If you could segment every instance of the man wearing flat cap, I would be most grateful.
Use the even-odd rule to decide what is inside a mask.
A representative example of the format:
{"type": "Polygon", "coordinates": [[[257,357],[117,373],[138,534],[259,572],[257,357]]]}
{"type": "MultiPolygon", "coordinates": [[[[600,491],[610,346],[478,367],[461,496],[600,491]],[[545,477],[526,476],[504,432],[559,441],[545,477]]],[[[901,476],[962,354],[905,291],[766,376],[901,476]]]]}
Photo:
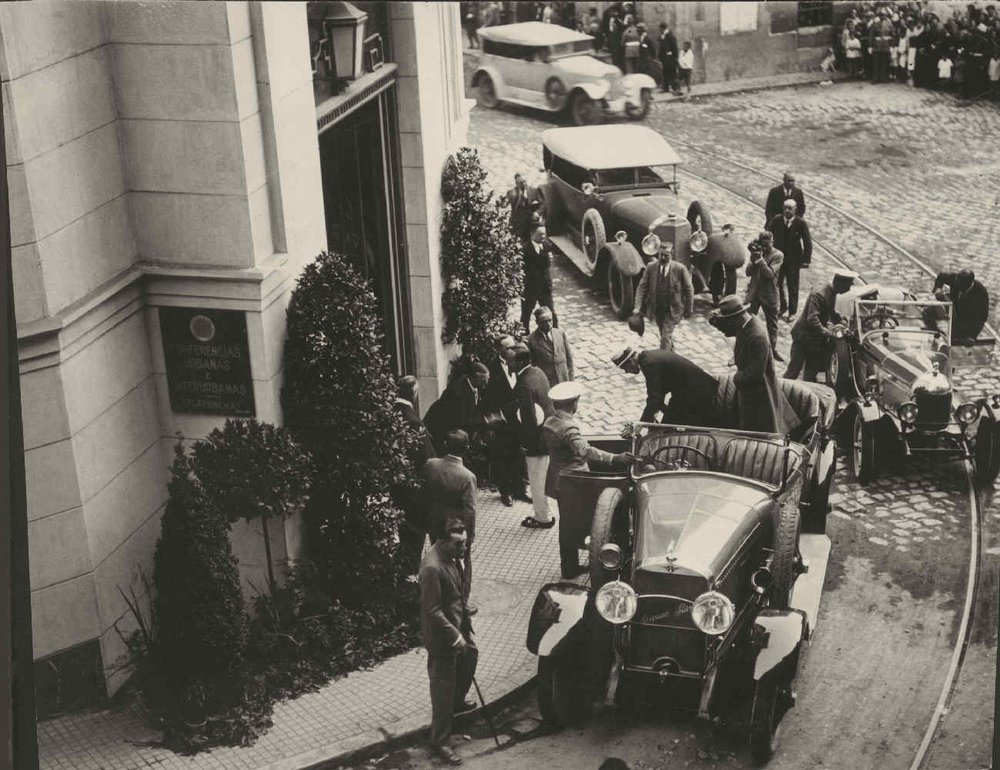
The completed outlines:
{"type": "Polygon", "coordinates": [[[715,398],[718,387],[717,379],[686,358],[670,351],[658,350],[636,351],[629,347],[611,360],[616,366],[631,374],[642,372],[645,380],[647,395],[645,408],[640,418],[641,422],[654,422],[656,413],[662,412],[661,423],[711,427],[717,424],[715,398]],[[670,398],[669,404],[664,403],[669,394],[670,398]]]}
{"type": "Polygon", "coordinates": [[[737,414],[738,428],[743,430],[786,434],[796,426],[794,414],[782,393],[776,375],[770,342],[764,325],[748,312],[748,307],[734,294],[721,299],[719,307],[709,321],[711,325],[723,332],[726,337],[735,337],[734,358],[737,369],[734,379],[737,396],[737,414]]]}
{"type": "Polygon", "coordinates": [[[842,320],[836,311],[836,296],[850,290],[859,275],[854,271],[842,269],[835,272],[829,284],[819,289],[811,291],[807,298],[803,312],[791,330],[792,342],[789,365],[783,376],[787,379],[796,379],[804,367],[803,380],[815,382],[817,372],[824,370],[832,349],[832,343],[835,336],[832,325],[842,320]]]}
{"type": "MultiPolygon", "coordinates": [[[[575,418],[580,397],[584,392],[583,386],[576,382],[564,382],[553,387],[548,394],[555,412],[542,424],[542,433],[549,457],[549,462],[545,485],[545,495],[558,501],[560,478],[562,471],[588,471],[590,462],[610,466],[626,466],[631,459],[628,453],[613,454],[591,446],[582,436],[575,418]]],[[[560,530],[560,552],[562,576],[567,579],[572,579],[583,571],[578,562],[577,543],[562,543],[566,512],[562,512],[560,530]]]]}

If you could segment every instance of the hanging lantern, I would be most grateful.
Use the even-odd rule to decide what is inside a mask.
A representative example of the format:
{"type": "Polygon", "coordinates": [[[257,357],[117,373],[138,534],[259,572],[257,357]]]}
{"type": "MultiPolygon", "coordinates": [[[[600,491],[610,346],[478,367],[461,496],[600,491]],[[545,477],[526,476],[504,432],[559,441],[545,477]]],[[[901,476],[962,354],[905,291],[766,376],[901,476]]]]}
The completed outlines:
{"type": "Polygon", "coordinates": [[[330,43],[334,65],[334,74],[337,80],[354,80],[361,74],[364,46],[366,14],[347,2],[328,2],[324,23],[330,43]]]}

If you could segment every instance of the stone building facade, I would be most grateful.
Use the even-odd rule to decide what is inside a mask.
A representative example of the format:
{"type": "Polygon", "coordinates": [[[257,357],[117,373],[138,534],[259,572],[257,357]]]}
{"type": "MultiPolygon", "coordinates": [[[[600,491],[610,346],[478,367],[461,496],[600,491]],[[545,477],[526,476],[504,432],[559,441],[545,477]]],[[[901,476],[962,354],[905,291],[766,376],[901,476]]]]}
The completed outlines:
{"type": "MultiPolygon", "coordinates": [[[[344,160],[347,137],[354,136],[373,164],[363,171],[368,187],[361,202],[363,261],[384,299],[387,334],[397,370],[417,373],[427,394],[437,394],[447,360],[440,342],[439,181],[445,158],[465,142],[469,104],[463,99],[458,4],[403,2],[370,5],[381,55],[336,94],[316,85],[306,2],[61,2],[0,4],[0,54],[26,456],[34,650],[40,687],[91,683],[114,691],[123,679],[109,668],[124,650],[119,633],[132,630],[122,592],[151,562],[166,494],[165,481],[177,435],[196,440],[240,410],[279,425],[285,309],[300,270],[325,248],[338,246],[339,216],[327,204],[349,200],[356,181],[344,160]],[[229,350],[243,372],[243,384],[200,386],[208,399],[184,399],[175,366],[174,348],[185,354],[219,336],[210,355],[229,350]],[[212,414],[210,397],[224,386],[244,395],[212,414]]],[[[232,536],[244,577],[261,584],[260,533],[240,524],[232,536]]],[[[277,558],[294,557],[299,547],[295,521],[276,525],[277,558]]]]}

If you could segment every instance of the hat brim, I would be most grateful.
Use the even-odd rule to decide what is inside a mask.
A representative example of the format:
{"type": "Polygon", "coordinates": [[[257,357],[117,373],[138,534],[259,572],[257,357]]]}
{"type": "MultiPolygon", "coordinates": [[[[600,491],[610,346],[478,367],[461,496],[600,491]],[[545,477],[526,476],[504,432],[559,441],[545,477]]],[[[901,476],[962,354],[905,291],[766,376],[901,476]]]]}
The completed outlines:
{"type": "Polygon", "coordinates": [[[748,304],[743,304],[739,309],[728,312],[715,311],[712,317],[719,319],[731,318],[742,314],[749,311],[750,305],[748,304]]]}

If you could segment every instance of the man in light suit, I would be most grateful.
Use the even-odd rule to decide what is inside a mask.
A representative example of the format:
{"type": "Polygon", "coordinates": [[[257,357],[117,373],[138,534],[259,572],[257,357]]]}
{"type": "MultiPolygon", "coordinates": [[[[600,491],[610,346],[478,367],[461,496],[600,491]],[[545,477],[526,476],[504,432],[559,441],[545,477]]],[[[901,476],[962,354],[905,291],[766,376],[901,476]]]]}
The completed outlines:
{"type": "Polygon", "coordinates": [[[786,171],[783,176],[783,182],[769,190],[765,207],[765,228],[775,216],[782,214],[784,201],[791,199],[796,202],[796,216],[804,217],[806,209],[803,192],[796,184],[796,180],[792,171],[786,171]]]}
{"type": "Polygon", "coordinates": [[[446,523],[443,535],[424,556],[419,573],[421,633],[423,642],[428,654],[428,670],[432,708],[432,720],[429,733],[429,744],[432,752],[441,760],[452,765],[462,764],[462,760],[449,745],[454,714],[475,709],[475,702],[466,699],[479,659],[464,588],[466,581],[461,563],[467,547],[467,535],[462,522],[451,520],[446,523]]]}
{"type": "Polygon", "coordinates": [[[549,529],[554,525],[545,494],[545,481],[549,458],[541,434],[541,424],[555,412],[548,394],[550,386],[544,372],[531,364],[531,353],[525,345],[518,345],[514,348],[513,367],[517,377],[514,393],[517,404],[517,418],[519,425],[519,443],[525,455],[534,513],[522,520],[521,525],[530,529],[549,529]]]}
{"type": "Polygon", "coordinates": [[[537,214],[539,219],[544,219],[543,200],[538,189],[528,184],[522,173],[516,173],[514,179],[514,186],[507,191],[507,199],[510,206],[510,223],[512,232],[523,241],[529,237],[529,228],[532,222],[533,215],[537,214]]]}
{"type": "Polygon", "coordinates": [[[532,355],[532,363],[545,373],[551,386],[574,379],[574,370],[571,346],[564,331],[552,326],[552,313],[547,307],[541,306],[534,311],[537,328],[527,339],[527,344],[532,355]]]}
{"type": "MultiPolygon", "coordinates": [[[[471,550],[475,538],[477,481],[475,474],[465,467],[463,458],[468,448],[468,434],[460,429],[452,429],[445,435],[445,457],[429,459],[423,470],[424,481],[423,492],[428,518],[428,531],[432,542],[445,538],[445,523],[452,519],[460,521],[467,532],[468,545],[464,553],[464,572],[466,584],[466,598],[471,586],[472,571],[471,564],[471,550]]],[[[470,607],[470,612],[474,614],[475,609],[470,607]]]]}
{"type": "Polygon", "coordinates": [[[766,229],[773,234],[773,246],[783,254],[784,258],[779,274],[779,316],[787,311],[789,322],[796,315],[798,304],[800,269],[809,267],[811,261],[812,243],[809,228],[805,220],[796,215],[796,203],[794,199],[787,199],[783,205],[783,212],[771,220],[766,229]]]}
{"type": "Polygon", "coordinates": [[[659,260],[648,263],[636,291],[633,316],[645,315],[648,319],[656,322],[660,332],[660,349],[673,350],[673,331],[680,321],[691,317],[693,313],[693,282],[689,269],[673,259],[673,244],[663,240],[659,246],[659,260]]]}

